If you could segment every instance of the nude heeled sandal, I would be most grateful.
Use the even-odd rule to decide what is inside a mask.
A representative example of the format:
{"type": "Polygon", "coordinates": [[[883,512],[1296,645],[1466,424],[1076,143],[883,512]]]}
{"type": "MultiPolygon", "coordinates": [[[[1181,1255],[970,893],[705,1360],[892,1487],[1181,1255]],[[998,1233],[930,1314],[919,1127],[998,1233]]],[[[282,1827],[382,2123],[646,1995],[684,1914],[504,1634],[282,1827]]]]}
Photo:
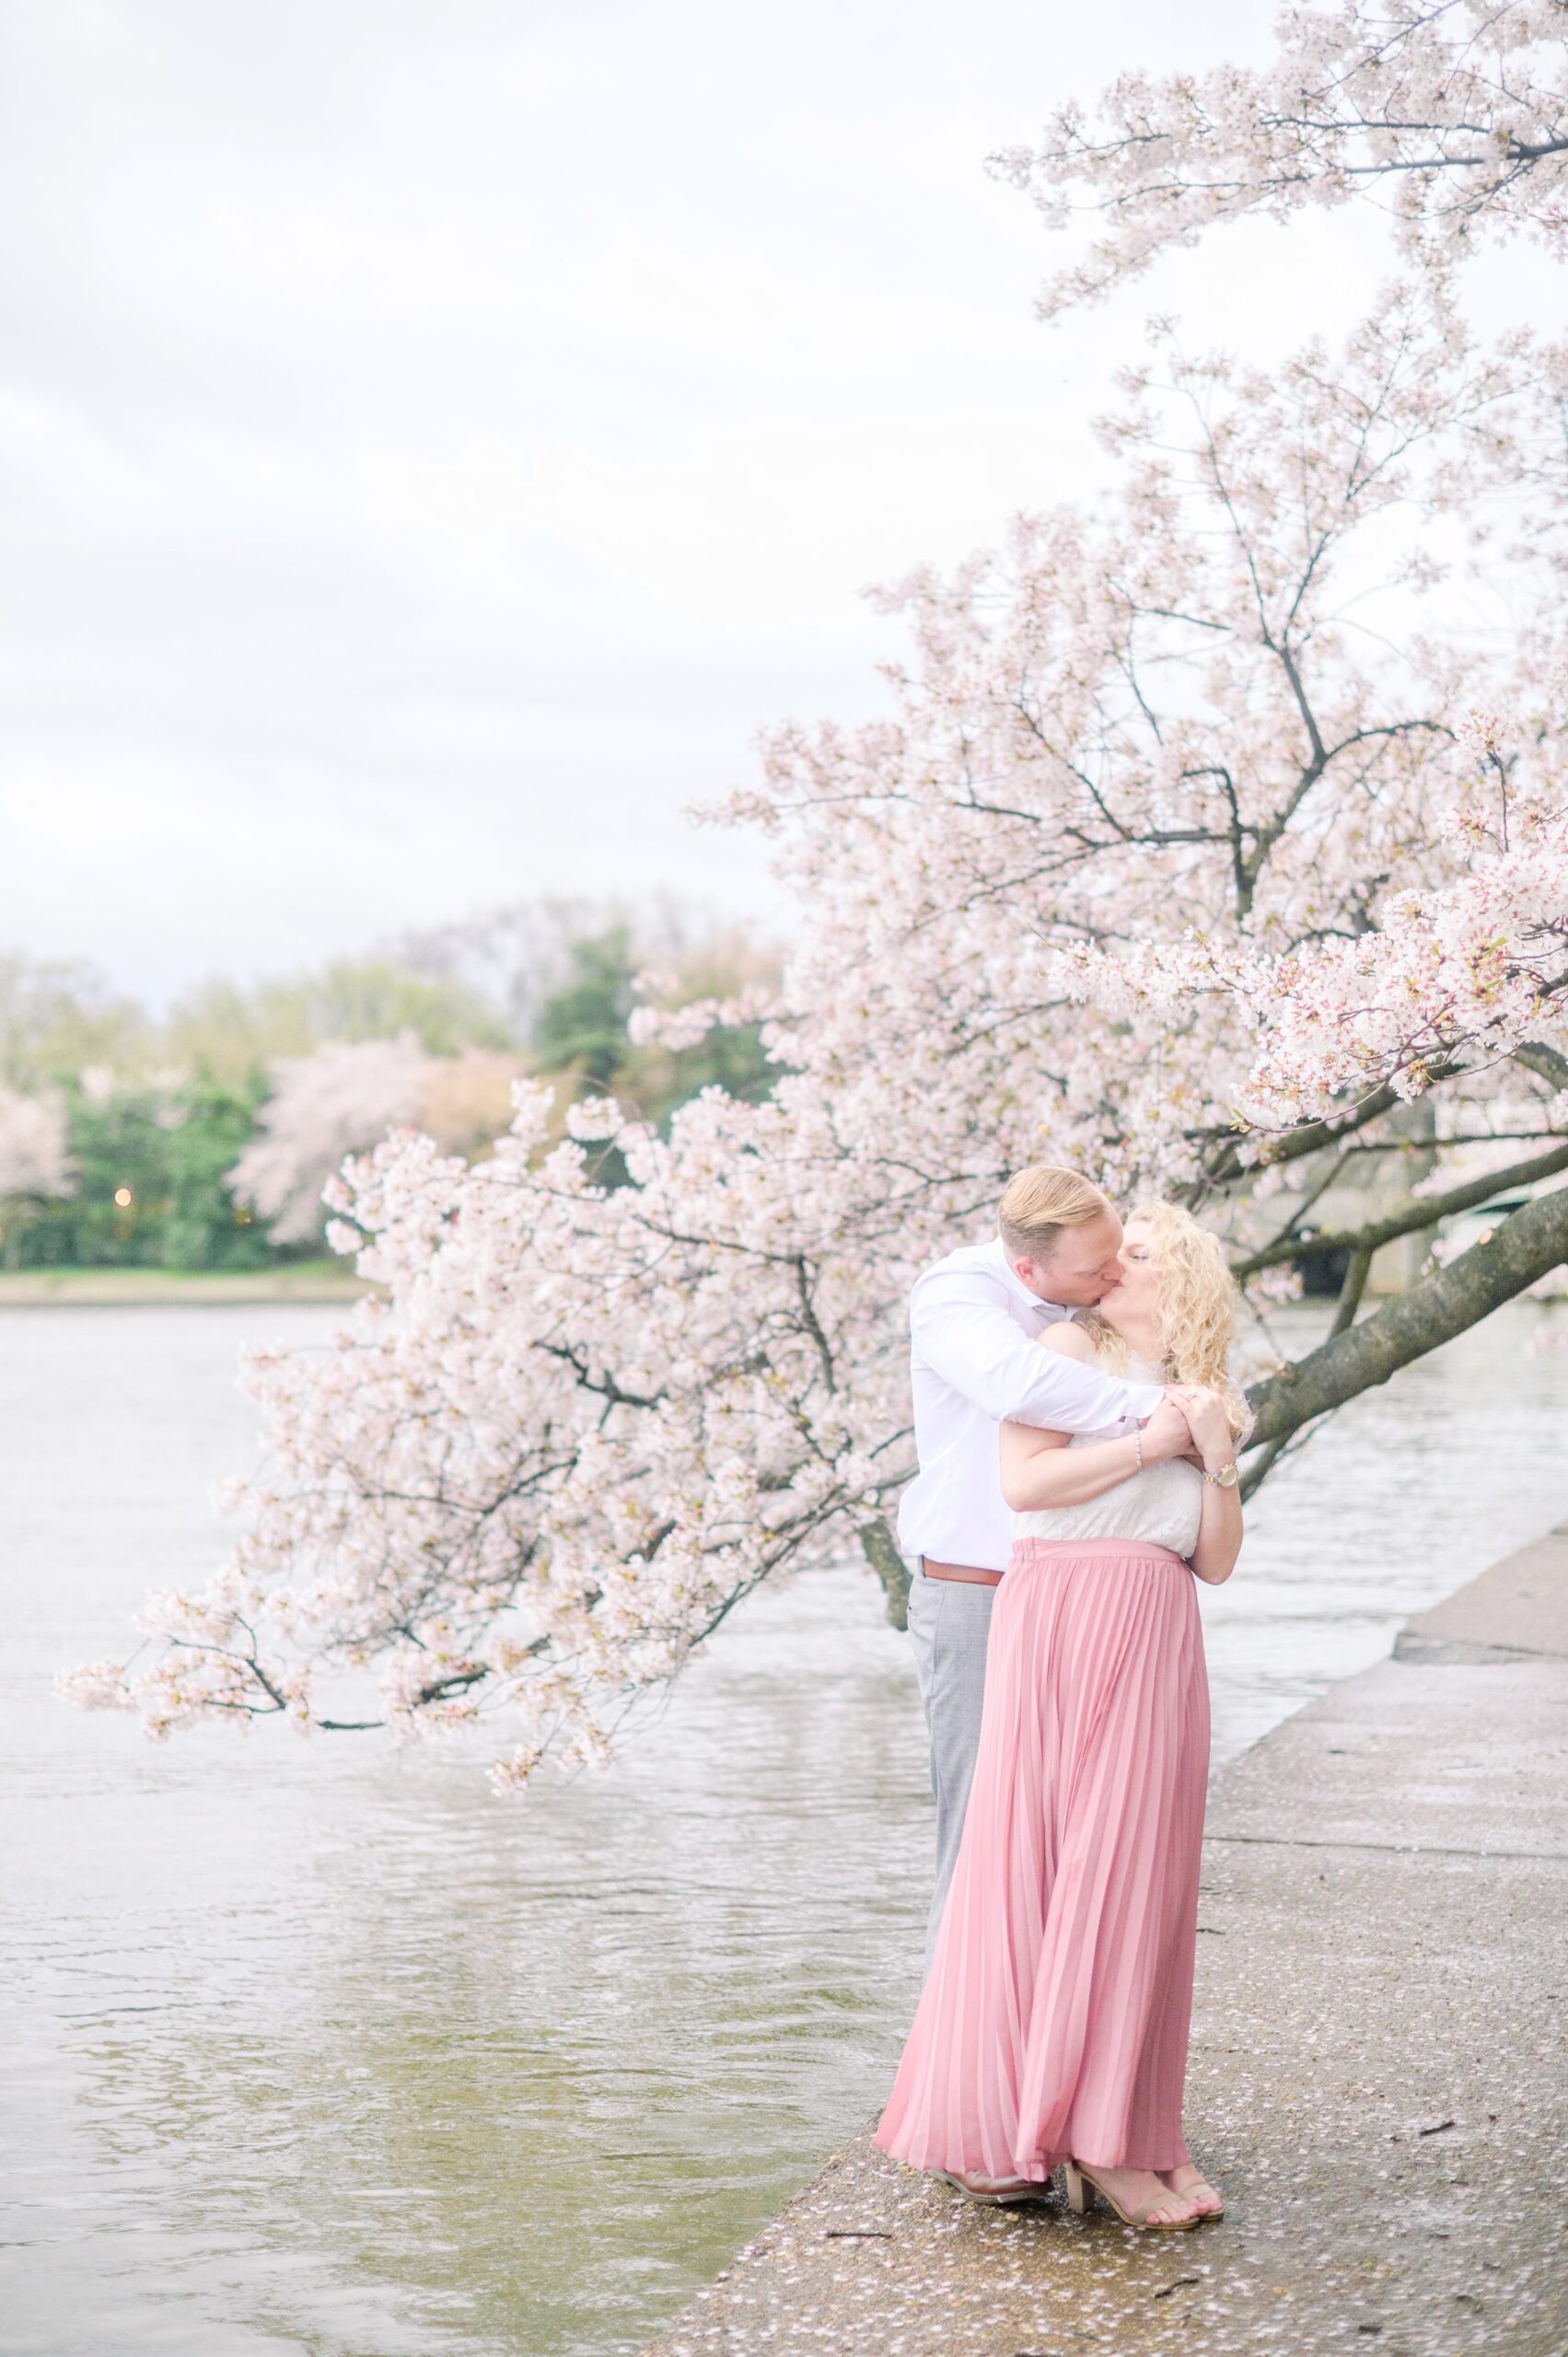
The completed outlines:
{"type": "Polygon", "coordinates": [[[1216,2189],[1200,2174],[1195,2183],[1179,2190],[1177,2199],[1195,2199],[1202,2193],[1208,2193],[1219,2205],[1215,2209],[1199,2211],[1199,2222],[1216,2223],[1222,2220],[1225,2214],[1223,2200],[1216,2189]]]}
{"type": "Polygon", "coordinates": [[[932,2173],[973,2201],[1000,2207],[1044,2200],[1048,2189],[1043,2182],[1016,2180],[1005,2181],[977,2177],[968,2180],[958,2172],[938,2169],[932,2173]]]}
{"type": "MultiPolygon", "coordinates": [[[[1085,2215],[1090,2207],[1088,2189],[1098,2195],[1124,2224],[1149,2231],[1189,2231],[1201,2223],[1198,2212],[1180,2219],[1151,2219],[1146,2211],[1135,2213],[1126,2211],[1091,2172],[1069,2160],[1063,2163],[1068,2208],[1074,2215],[1085,2215]]],[[[1165,2189],[1161,2198],[1176,2200],[1188,2199],[1185,2195],[1177,2195],[1165,2189]]]]}

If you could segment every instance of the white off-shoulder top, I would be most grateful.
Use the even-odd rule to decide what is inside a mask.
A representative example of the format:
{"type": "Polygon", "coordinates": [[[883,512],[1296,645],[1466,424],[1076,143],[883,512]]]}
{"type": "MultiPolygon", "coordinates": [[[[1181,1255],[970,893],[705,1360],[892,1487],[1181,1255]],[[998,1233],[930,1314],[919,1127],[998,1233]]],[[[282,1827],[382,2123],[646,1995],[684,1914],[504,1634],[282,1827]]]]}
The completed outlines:
{"type": "MultiPolygon", "coordinates": [[[[1036,1538],[1053,1541],[1123,1538],[1165,1547],[1189,1559],[1197,1541],[1202,1508],[1203,1479],[1199,1468],[1182,1459],[1167,1459],[1150,1466],[1091,1501],[1072,1506],[1014,1514],[1012,1530],[1013,1538],[1036,1538]]],[[[1128,1379],[1164,1382],[1159,1369],[1133,1356],[1128,1367],[1128,1379]]],[[[1118,1437],[1116,1427],[1073,1435],[1069,1446],[1118,1437]]]]}

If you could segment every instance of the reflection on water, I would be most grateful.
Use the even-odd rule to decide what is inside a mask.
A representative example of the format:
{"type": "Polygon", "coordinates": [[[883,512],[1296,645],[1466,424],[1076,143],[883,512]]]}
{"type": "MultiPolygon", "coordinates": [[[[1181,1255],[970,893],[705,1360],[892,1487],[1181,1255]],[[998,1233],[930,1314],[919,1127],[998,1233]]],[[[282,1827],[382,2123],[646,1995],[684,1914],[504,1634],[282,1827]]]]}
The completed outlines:
{"type": "MultiPolygon", "coordinates": [[[[205,1486],[252,1456],[250,1411],[231,1387],[239,1339],[324,1332],[328,1312],[240,1310],[17,1311],[0,1318],[0,1400],[7,1446],[5,1681],[7,2208],[0,2350],[29,2357],[94,2357],[110,2349],[222,2357],[600,2357],[635,2349],[882,2097],[913,1998],[924,1906],[929,1814],[913,1677],[863,1570],[808,1574],[749,1606],[610,1774],[552,1783],[522,1805],[497,1804],[461,1759],[388,1753],[376,1739],[199,1736],[153,1749],[125,1723],[69,1713],[48,1691],[57,1664],[122,1648],[129,1614],[152,1581],[199,1578],[219,1552],[205,1486]]],[[[1553,1314],[1521,1306],[1348,1411],[1258,1501],[1242,1567],[1225,1590],[1202,1591],[1221,1759],[1310,1695],[1386,1651],[1397,1621],[1563,1515],[1568,1353],[1528,1354],[1553,1314]]]]}

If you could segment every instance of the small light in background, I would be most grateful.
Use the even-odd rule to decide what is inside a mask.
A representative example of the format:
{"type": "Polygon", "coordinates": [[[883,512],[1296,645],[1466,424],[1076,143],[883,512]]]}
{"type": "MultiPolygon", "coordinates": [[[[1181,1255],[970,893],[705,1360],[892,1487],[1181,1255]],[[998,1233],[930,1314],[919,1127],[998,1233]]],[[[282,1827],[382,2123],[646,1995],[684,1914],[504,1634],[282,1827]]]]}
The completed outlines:
{"type": "Polygon", "coordinates": [[[121,1186],[114,1190],[113,1200],[116,1205],[122,1209],[129,1208],[134,1200],[132,1189],[126,1186],[121,1186]]]}

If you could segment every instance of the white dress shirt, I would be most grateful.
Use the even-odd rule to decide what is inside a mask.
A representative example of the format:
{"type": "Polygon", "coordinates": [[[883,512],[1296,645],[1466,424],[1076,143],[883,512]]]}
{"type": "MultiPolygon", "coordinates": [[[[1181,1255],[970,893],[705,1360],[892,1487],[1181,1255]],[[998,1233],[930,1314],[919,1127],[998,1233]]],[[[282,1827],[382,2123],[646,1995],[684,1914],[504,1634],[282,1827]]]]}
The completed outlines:
{"type": "Polygon", "coordinates": [[[1068,1356],[1038,1348],[1037,1336],[1072,1311],[1036,1297],[1011,1271],[1000,1239],[955,1250],[918,1278],[911,1297],[912,1378],[919,1473],[903,1496],[899,1517],[899,1542],[910,1556],[1003,1571],[1010,1551],[1013,1521],[1001,1491],[998,1427],[1005,1420],[1071,1433],[1125,1433],[1154,1411],[1163,1395],[1158,1384],[1120,1381],[1068,1356]]]}

